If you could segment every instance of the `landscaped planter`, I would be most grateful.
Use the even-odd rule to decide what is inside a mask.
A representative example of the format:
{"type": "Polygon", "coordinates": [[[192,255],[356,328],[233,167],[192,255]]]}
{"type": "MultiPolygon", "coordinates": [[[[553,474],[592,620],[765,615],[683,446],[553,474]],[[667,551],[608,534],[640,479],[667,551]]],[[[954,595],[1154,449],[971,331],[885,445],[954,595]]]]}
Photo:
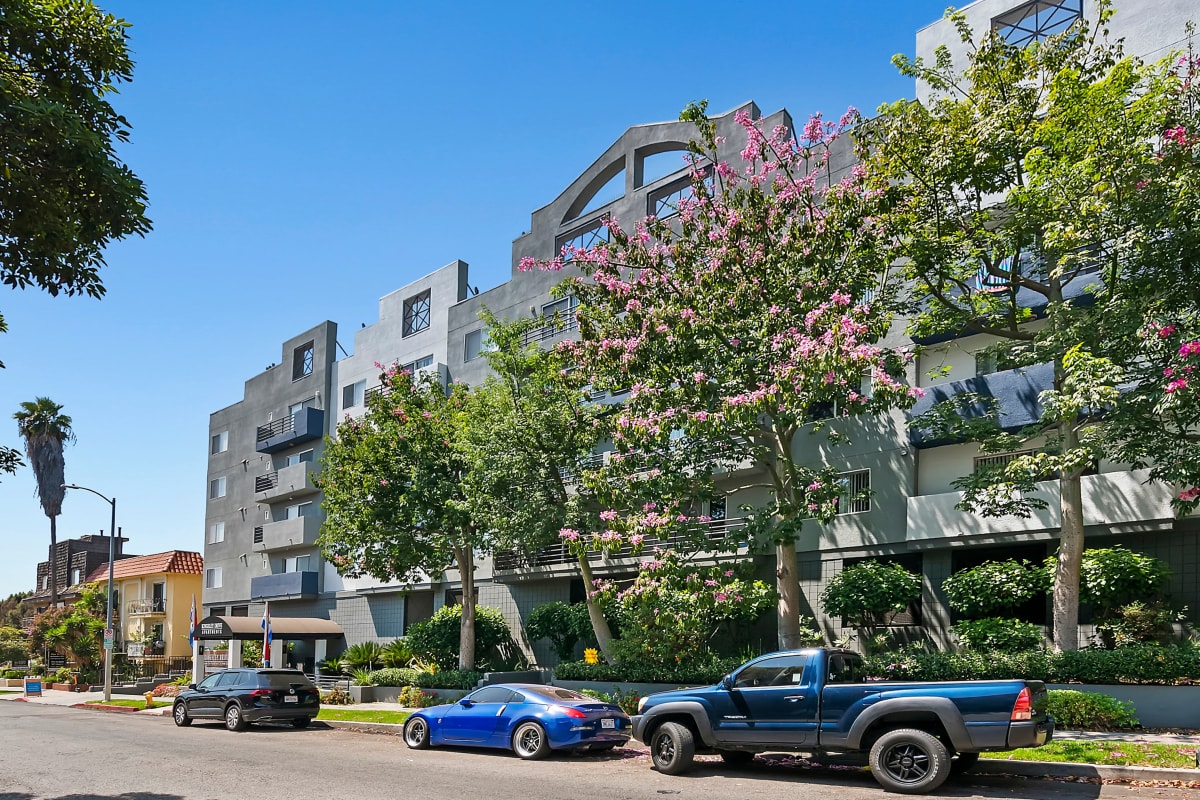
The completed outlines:
{"type": "MultiPolygon", "coordinates": [[[[399,694],[406,687],[374,686],[361,686],[351,685],[350,690],[351,696],[356,703],[383,702],[398,703],[399,694]]],[[[441,702],[446,703],[454,702],[467,694],[467,690],[441,689],[435,689],[421,688],[423,692],[433,694],[438,697],[441,702]]]]}
{"type": "Polygon", "coordinates": [[[7,688],[11,687],[20,688],[24,688],[24,679],[19,678],[17,679],[3,679],[3,685],[7,688]]]}
{"type": "Polygon", "coordinates": [[[634,693],[641,697],[659,692],[670,691],[687,686],[711,685],[696,683],[687,684],[675,683],[670,684],[603,681],[581,681],[552,679],[553,685],[578,691],[585,689],[610,694],[617,690],[623,695],[634,693]]]}
{"type": "Polygon", "coordinates": [[[1142,726],[1153,728],[1194,728],[1200,725],[1200,686],[1191,685],[1185,686],[1078,684],[1047,684],[1049,689],[1070,690],[1108,695],[1122,701],[1132,702],[1137,716],[1142,726]]]}

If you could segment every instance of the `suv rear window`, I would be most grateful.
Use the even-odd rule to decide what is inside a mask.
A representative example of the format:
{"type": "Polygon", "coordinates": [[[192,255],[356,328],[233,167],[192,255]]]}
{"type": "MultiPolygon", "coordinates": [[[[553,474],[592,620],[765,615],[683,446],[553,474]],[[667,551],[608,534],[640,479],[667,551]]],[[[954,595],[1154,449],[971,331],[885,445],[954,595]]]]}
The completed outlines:
{"type": "Polygon", "coordinates": [[[305,675],[298,671],[288,670],[282,671],[263,671],[258,673],[259,686],[274,689],[288,689],[294,685],[307,687],[312,685],[305,675]]]}

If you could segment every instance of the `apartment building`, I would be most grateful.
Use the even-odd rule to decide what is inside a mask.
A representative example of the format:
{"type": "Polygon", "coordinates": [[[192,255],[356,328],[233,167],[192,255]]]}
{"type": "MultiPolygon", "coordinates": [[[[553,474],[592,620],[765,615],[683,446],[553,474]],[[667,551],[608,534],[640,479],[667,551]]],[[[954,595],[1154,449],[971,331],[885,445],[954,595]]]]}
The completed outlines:
{"type": "MultiPolygon", "coordinates": [[[[157,657],[164,658],[191,658],[191,646],[189,638],[191,604],[194,597],[199,610],[203,569],[203,560],[199,552],[173,550],[144,556],[133,556],[114,562],[112,571],[114,583],[114,615],[113,626],[116,632],[117,649],[133,658],[157,657]]],[[[109,566],[106,561],[89,574],[87,582],[105,583],[109,576],[109,566]]]]}
{"type": "MultiPolygon", "coordinates": [[[[530,230],[513,241],[511,278],[481,293],[470,286],[467,265],[457,260],[382,297],[378,321],[354,332],[352,355],[336,359],[337,327],[328,321],[283,343],[280,364],[246,381],[243,400],[211,415],[204,600],[205,614],[258,615],[267,600],[274,616],[318,616],[338,622],[348,644],[366,640],[387,641],[459,596],[456,572],[427,576],[412,586],[339,576],[313,546],[321,523],[320,494],[312,480],[325,435],[335,435],[338,420],[362,413],[366,398],[379,387],[379,362],[432,371],[443,381],[481,382],[488,373],[481,307],[505,318],[566,316],[565,329],[548,322],[529,337],[546,345],[577,334],[570,322],[571,301],[550,296],[561,275],[516,270],[522,257],[550,258],[568,244],[585,247],[605,235],[600,219],[608,213],[622,220],[667,214],[689,186],[682,154],[694,131],[689,123],[667,122],[631,127],[547,205],[532,212],[530,230]]],[[[1057,483],[1041,486],[1051,508],[1028,519],[981,517],[954,509],[959,497],[950,484],[973,470],[979,458],[976,445],[926,442],[909,430],[910,413],[895,413],[835,422],[832,427],[851,426],[849,443],[831,447],[823,437],[798,442],[796,457],[810,464],[836,464],[853,491],[870,488],[871,498],[851,504],[828,526],[810,522],[798,536],[798,570],[809,611],[834,637],[843,633],[840,620],[825,618],[816,600],[829,578],[857,559],[880,558],[898,562],[924,576],[922,600],[894,623],[944,641],[950,620],[939,586],[951,572],[995,558],[1041,559],[1055,552],[1057,483]]],[[[1103,462],[1084,481],[1088,546],[1121,544],[1166,560],[1174,571],[1170,594],[1179,605],[1200,606],[1200,529],[1192,519],[1174,520],[1167,487],[1145,484],[1145,475],[1103,462]]],[[[989,337],[967,336],[920,342],[926,349],[908,379],[929,392],[913,414],[960,391],[981,391],[999,399],[1012,428],[1037,415],[1037,395],[1051,380],[1046,367],[1000,370],[984,356],[989,337]],[[938,379],[926,376],[933,364],[952,368],[938,379]]],[[[530,559],[502,553],[478,564],[478,601],[502,609],[516,633],[532,608],[550,601],[581,601],[584,590],[571,556],[554,546],[530,559]]],[[[1018,43],[1056,32],[1081,14],[1095,14],[1094,4],[1080,0],[980,0],[963,9],[977,31],[991,26],[1018,43]]],[[[1124,0],[1111,27],[1114,38],[1125,37],[1128,51],[1153,58],[1181,44],[1185,18],[1196,10],[1188,0],[1124,0]]],[[[746,491],[718,496],[705,510],[721,533],[741,526],[736,509],[761,499],[746,491]]],[[[942,42],[962,57],[954,27],[943,20],[917,32],[917,53],[928,58],[942,42]]],[[[719,156],[735,163],[740,139],[731,111],[715,119],[729,151],[719,156]]],[[[595,556],[597,574],[631,574],[636,560],[595,556]]],[[[849,149],[840,149],[834,158],[835,173],[853,166],[849,149]]],[[[793,123],[782,109],[763,119],[766,128],[793,123]]],[[[528,649],[542,665],[553,662],[544,642],[528,649]]],[[[739,473],[718,480],[725,490],[748,482],[739,473]]],[[[911,345],[897,325],[888,344],[911,345]]],[[[300,643],[296,663],[307,663],[315,656],[300,643]]],[[[762,115],[753,103],[743,106],[755,119],[762,115]]],[[[764,630],[764,644],[773,642],[773,631],[764,630]]],[[[744,549],[733,558],[755,558],[744,549]]]]}

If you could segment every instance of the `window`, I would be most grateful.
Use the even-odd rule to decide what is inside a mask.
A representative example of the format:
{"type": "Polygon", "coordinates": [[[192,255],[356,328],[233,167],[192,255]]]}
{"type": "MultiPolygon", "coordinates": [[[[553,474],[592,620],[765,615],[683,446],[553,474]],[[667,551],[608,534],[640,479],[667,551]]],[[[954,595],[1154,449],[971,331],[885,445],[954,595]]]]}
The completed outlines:
{"type": "Polygon", "coordinates": [[[709,511],[708,515],[713,521],[725,520],[727,517],[727,497],[718,497],[709,500],[709,511]]]}
{"type": "Polygon", "coordinates": [[[464,361],[470,361],[475,359],[484,353],[494,349],[487,334],[486,330],[481,328],[467,333],[465,337],[464,356],[464,361]]]}
{"type": "Polygon", "coordinates": [[[489,686],[481,689],[470,695],[469,698],[474,704],[500,704],[510,702],[514,695],[512,690],[502,687],[489,686]]]}
{"type": "MultiPolygon", "coordinates": [[[[647,213],[661,219],[666,219],[679,213],[681,202],[695,197],[692,181],[690,176],[651,193],[647,198],[647,213]]],[[[706,169],[706,174],[703,180],[708,192],[712,193],[714,183],[712,173],[706,169]]]]}
{"type": "Polygon", "coordinates": [[[208,542],[210,544],[220,543],[224,541],[224,522],[217,522],[210,526],[208,542]]]}
{"type": "Polygon", "coordinates": [[[430,316],[431,294],[429,289],[405,300],[403,304],[403,317],[402,336],[408,336],[429,328],[430,324],[430,316]]]}
{"type": "Polygon", "coordinates": [[[230,673],[224,672],[219,672],[207,677],[199,684],[198,688],[207,690],[211,690],[215,688],[219,680],[225,675],[230,673]]]}
{"type": "Polygon", "coordinates": [[[44,575],[42,579],[42,583],[41,588],[44,590],[48,588],[49,584],[49,575],[44,575]]]}
{"type": "Polygon", "coordinates": [[[303,517],[312,516],[314,509],[314,504],[310,501],[304,503],[288,506],[285,511],[285,519],[293,519],[303,517]]]}
{"type": "Polygon", "coordinates": [[[401,366],[401,370],[406,371],[415,376],[418,370],[433,366],[433,355],[429,355],[407,363],[401,366]]]}
{"type": "Polygon", "coordinates": [[[366,381],[362,380],[343,387],[342,392],[342,408],[350,408],[362,405],[365,399],[365,393],[366,381]]]}
{"type": "Polygon", "coordinates": [[[857,683],[862,682],[861,672],[862,668],[861,658],[855,655],[835,653],[829,656],[829,668],[828,683],[857,683]]]}
{"type": "Polygon", "coordinates": [[[294,415],[299,413],[308,408],[316,408],[316,397],[311,397],[302,401],[288,405],[288,415],[294,415]]]}
{"type": "Polygon", "coordinates": [[[310,555],[302,555],[304,556],[289,557],[284,559],[284,573],[290,573],[301,572],[310,570],[310,555]]]}
{"type": "Polygon", "coordinates": [[[239,606],[233,606],[230,610],[230,616],[237,617],[247,617],[249,614],[249,606],[243,605],[239,606]]]}
{"type": "Polygon", "coordinates": [[[207,568],[205,571],[205,588],[220,588],[222,585],[222,568],[207,568]]]}
{"type": "Polygon", "coordinates": [[[214,434],[211,438],[210,454],[216,454],[228,451],[228,431],[224,431],[214,434]]]}
{"type": "Polygon", "coordinates": [[[978,456],[974,458],[974,470],[976,473],[988,471],[997,471],[1005,467],[1014,460],[1021,457],[1032,455],[1034,451],[1030,449],[997,455],[978,456]]]}
{"type": "Polygon", "coordinates": [[[564,263],[573,260],[575,250],[582,251],[588,250],[600,243],[605,243],[609,241],[609,229],[598,219],[588,227],[560,238],[557,243],[560,254],[564,263]]]}
{"type": "Polygon", "coordinates": [[[1062,33],[1082,17],[1082,0],[1033,0],[1030,2],[1024,3],[992,20],[992,29],[1009,44],[1018,47],[1023,47],[1031,43],[1043,40],[1052,35],[1062,33]]]}
{"type": "Polygon", "coordinates": [[[221,498],[226,496],[226,476],[222,476],[211,481],[210,482],[210,499],[214,499],[221,498]]]}
{"type": "Polygon", "coordinates": [[[837,500],[837,514],[849,514],[866,512],[871,510],[870,489],[870,470],[861,470],[839,474],[837,480],[842,489],[842,493],[837,500]]]}
{"type": "Polygon", "coordinates": [[[1014,369],[1021,366],[1021,360],[1013,350],[1001,349],[997,347],[990,347],[974,353],[976,377],[980,377],[998,372],[1014,369]]]}
{"type": "Polygon", "coordinates": [[[309,342],[295,349],[293,355],[293,381],[301,379],[312,374],[314,361],[314,341],[309,342]]]}
{"type": "Polygon", "coordinates": [[[750,665],[737,673],[734,684],[736,688],[774,687],[800,685],[803,681],[803,675],[808,659],[802,656],[784,656],[768,658],[750,665]]]}
{"type": "Polygon", "coordinates": [[[294,466],[301,463],[308,463],[314,461],[314,450],[310,449],[294,454],[287,455],[285,459],[285,466],[294,466]]]}
{"type": "Polygon", "coordinates": [[[79,569],[73,569],[72,574],[71,585],[77,585],[81,583],[82,577],[82,571],[79,569]]]}

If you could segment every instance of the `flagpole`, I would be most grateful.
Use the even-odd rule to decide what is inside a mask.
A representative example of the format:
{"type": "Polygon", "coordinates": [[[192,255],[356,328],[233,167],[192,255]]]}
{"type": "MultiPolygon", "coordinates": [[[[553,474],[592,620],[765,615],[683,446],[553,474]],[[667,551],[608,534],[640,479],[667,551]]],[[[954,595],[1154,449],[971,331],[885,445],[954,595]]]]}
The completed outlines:
{"type": "Polygon", "coordinates": [[[269,601],[264,601],[264,612],[262,660],[262,667],[270,667],[271,628],[269,606],[269,601]]]}
{"type": "Polygon", "coordinates": [[[202,680],[204,676],[203,665],[200,655],[200,640],[197,635],[198,620],[196,606],[195,595],[193,592],[190,616],[190,629],[189,636],[191,643],[193,665],[192,676],[192,683],[199,684],[202,680]]]}

